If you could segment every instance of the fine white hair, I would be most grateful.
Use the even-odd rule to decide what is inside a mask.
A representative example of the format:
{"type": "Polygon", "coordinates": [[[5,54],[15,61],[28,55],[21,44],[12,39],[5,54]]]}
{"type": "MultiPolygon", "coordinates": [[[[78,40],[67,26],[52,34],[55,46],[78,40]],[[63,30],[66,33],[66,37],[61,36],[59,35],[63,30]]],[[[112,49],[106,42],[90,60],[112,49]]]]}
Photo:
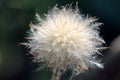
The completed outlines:
{"type": "Polygon", "coordinates": [[[75,9],[73,9],[70,5],[66,6],[63,6],[59,8],[56,6],[46,14],[45,13],[45,17],[43,20],[37,13],[36,15],[38,22],[38,24],[30,24],[30,29],[28,39],[28,43],[24,43],[30,48],[30,53],[33,54],[34,56],[34,59],[41,63],[44,63],[46,67],[48,67],[52,69],[53,71],[53,75],[52,80],[59,80],[59,78],[61,75],[60,71],[61,71],[65,72],[68,68],[72,69],[74,73],[80,73],[86,70],[90,67],[97,66],[101,68],[103,68],[103,66],[97,60],[96,54],[101,54],[99,51],[99,49],[103,49],[102,44],[105,43],[103,39],[99,36],[99,26],[101,26],[101,23],[97,22],[97,20],[95,17],[91,17],[89,16],[85,17],[82,13],[80,13],[78,8],[77,5],[75,9]],[[34,55],[35,52],[38,55],[34,55]]]}

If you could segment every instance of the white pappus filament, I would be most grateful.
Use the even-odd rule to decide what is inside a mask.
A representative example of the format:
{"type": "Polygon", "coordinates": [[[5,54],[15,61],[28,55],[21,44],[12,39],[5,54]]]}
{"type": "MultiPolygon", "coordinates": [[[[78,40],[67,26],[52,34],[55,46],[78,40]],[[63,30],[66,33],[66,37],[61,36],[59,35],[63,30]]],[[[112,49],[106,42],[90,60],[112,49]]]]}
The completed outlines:
{"type": "Polygon", "coordinates": [[[56,6],[45,15],[45,19],[39,18],[41,17],[37,14],[36,13],[37,20],[40,22],[37,24],[32,24],[31,22],[30,29],[28,39],[28,43],[26,43],[24,44],[30,48],[30,53],[34,55],[35,56],[33,57],[39,61],[39,62],[43,62],[47,68],[48,67],[51,68],[53,71],[53,75],[52,80],[59,80],[60,77],[62,73],[61,71],[65,72],[67,68],[68,69],[69,68],[73,70],[73,72],[78,73],[84,72],[86,70],[90,67],[94,65],[94,66],[103,67],[100,63],[96,61],[97,60],[92,57],[94,57],[101,52],[98,50],[103,48],[102,45],[104,42],[104,41],[99,35],[99,25],[100,27],[101,23],[97,22],[97,19],[93,17],[88,17],[90,16],[85,17],[84,15],[80,13],[78,8],[77,5],[75,9],[73,9],[70,4],[69,6],[63,6],[60,8],[59,8],[56,6]],[[36,53],[38,54],[36,55],[33,54],[36,53]]]}

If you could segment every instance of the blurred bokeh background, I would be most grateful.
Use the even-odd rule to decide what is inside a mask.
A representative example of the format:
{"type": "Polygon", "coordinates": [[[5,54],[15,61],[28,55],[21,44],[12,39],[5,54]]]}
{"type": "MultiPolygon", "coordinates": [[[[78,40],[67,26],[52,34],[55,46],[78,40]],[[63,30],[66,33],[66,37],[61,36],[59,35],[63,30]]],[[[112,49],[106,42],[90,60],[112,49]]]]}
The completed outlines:
{"type": "MultiPolygon", "coordinates": [[[[89,70],[88,72],[84,73],[81,74],[76,77],[76,80],[120,80],[120,45],[120,39],[117,38],[120,35],[120,0],[5,0],[0,0],[0,80],[50,80],[51,78],[51,71],[50,71],[46,69],[39,71],[36,72],[36,70],[39,65],[36,65],[38,64],[32,62],[32,57],[31,55],[27,55],[29,51],[23,46],[18,46],[19,43],[27,41],[23,38],[26,36],[26,31],[30,30],[29,29],[29,23],[34,20],[36,10],[42,17],[44,13],[45,13],[56,4],[61,5],[70,4],[72,1],[74,7],[76,2],[77,1],[79,2],[79,8],[82,12],[83,13],[87,14],[87,13],[92,16],[96,16],[98,17],[100,22],[104,23],[103,27],[101,27],[100,34],[105,40],[106,42],[105,46],[111,46],[111,43],[115,43],[114,47],[115,46],[117,45],[118,51],[106,50],[103,53],[103,62],[105,63],[105,67],[103,70],[99,69],[89,70]],[[115,38],[116,38],[118,39],[116,41],[115,38]]],[[[67,80],[66,76],[69,76],[68,72],[62,80],[67,80]]]]}

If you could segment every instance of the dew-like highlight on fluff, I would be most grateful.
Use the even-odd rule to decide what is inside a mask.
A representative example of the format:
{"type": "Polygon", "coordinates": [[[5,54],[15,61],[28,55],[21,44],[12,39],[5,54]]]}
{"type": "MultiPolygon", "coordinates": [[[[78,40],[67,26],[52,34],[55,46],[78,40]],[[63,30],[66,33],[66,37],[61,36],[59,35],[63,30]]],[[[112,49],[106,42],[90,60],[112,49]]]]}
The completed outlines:
{"type": "Polygon", "coordinates": [[[30,50],[30,55],[31,53],[34,57],[34,60],[40,63],[44,63],[42,67],[47,67],[51,69],[53,73],[52,78],[51,80],[60,80],[61,75],[68,69],[71,69],[75,75],[80,74],[78,73],[84,72],[89,68],[91,68],[95,66],[98,67],[103,68],[103,65],[98,61],[97,60],[97,55],[101,55],[100,50],[104,49],[103,48],[102,44],[105,43],[103,39],[99,36],[99,27],[101,26],[101,22],[100,24],[95,17],[85,16],[79,11],[78,6],[76,6],[74,10],[72,7],[72,5],[68,5],[64,6],[61,6],[60,9],[57,5],[46,14],[44,19],[40,17],[40,15],[36,13],[36,18],[38,22],[39,23],[35,24],[31,23],[30,26],[29,34],[27,38],[28,40],[28,42],[24,43],[23,44],[27,46],[30,50]]]}

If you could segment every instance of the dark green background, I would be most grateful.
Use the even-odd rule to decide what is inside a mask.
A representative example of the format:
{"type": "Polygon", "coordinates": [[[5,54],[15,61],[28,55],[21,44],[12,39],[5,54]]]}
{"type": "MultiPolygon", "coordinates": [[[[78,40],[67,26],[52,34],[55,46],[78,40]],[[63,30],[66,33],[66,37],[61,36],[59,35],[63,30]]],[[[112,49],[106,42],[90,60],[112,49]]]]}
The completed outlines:
{"type": "MultiPolygon", "coordinates": [[[[29,51],[23,46],[18,46],[19,43],[27,41],[23,38],[26,36],[26,31],[30,30],[29,29],[29,23],[35,19],[34,17],[36,12],[37,11],[42,17],[44,13],[45,13],[56,4],[60,5],[71,4],[69,3],[73,2],[73,6],[75,6],[76,1],[80,2],[79,3],[79,8],[82,12],[83,13],[87,14],[87,13],[92,16],[96,16],[100,19],[98,20],[104,23],[104,25],[101,29],[101,36],[105,39],[106,43],[106,46],[109,46],[113,39],[114,40],[120,33],[120,0],[4,0],[0,0],[0,80],[50,80],[51,76],[52,73],[46,69],[36,72],[35,70],[37,69],[38,65],[32,62],[32,56],[27,54],[29,51]]],[[[111,66],[112,64],[112,62],[111,62],[104,68],[107,70],[102,71],[102,72],[98,70],[98,72],[102,73],[103,75],[99,74],[96,76],[91,75],[97,72],[94,71],[83,74],[82,75],[84,80],[116,80],[120,80],[119,76],[118,78],[116,77],[120,75],[120,65],[117,65],[118,63],[116,62],[116,66],[115,66],[111,66]],[[119,68],[115,69],[115,67],[117,66],[119,68]],[[89,79],[86,77],[84,76],[89,76],[89,79]]],[[[104,56],[106,58],[107,58],[105,54],[104,56]]],[[[118,59],[120,60],[120,56],[118,59]]],[[[77,80],[81,80],[83,79],[79,79],[77,80]]]]}

